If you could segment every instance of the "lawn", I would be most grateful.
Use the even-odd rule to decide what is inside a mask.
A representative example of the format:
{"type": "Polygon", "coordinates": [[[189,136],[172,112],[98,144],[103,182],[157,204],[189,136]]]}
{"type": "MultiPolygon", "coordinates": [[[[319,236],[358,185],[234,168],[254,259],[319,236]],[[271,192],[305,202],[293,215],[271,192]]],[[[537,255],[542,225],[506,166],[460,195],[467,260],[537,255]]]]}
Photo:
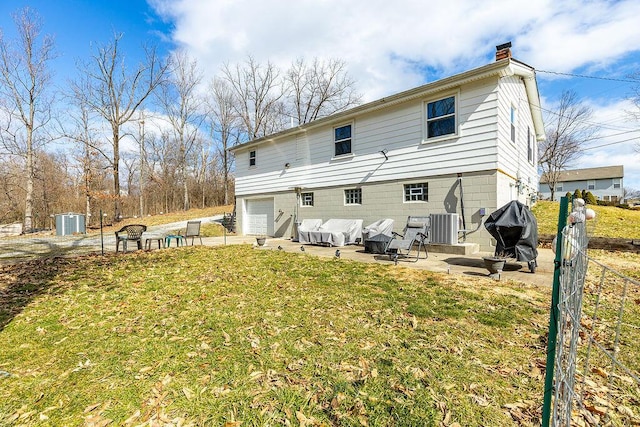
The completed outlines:
{"type": "MultiPolygon", "coordinates": [[[[590,235],[597,237],[603,237],[633,239],[640,240],[640,210],[636,209],[634,210],[626,209],[610,206],[587,206],[596,212],[596,217],[594,221],[588,223],[590,235]]],[[[543,201],[539,201],[533,206],[532,211],[536,217],[538,225],[539,234],[556,234],[557,230],[559,206],[559,202],[543,201]]]]}
{"type": "Polygon", "coordinates": [[[34,261],[1,268],[0,274],[0,425],[158,425],[171,422],[175,425],[263,426],[268,425],[422,426],[527,425],[539,423],[550,289],[473,277],[460,277],[385,265],[365,264],[343,259],[321,259],[302,253],[256,250],[247,246],[195,247],[112,256],[34,261]]]}

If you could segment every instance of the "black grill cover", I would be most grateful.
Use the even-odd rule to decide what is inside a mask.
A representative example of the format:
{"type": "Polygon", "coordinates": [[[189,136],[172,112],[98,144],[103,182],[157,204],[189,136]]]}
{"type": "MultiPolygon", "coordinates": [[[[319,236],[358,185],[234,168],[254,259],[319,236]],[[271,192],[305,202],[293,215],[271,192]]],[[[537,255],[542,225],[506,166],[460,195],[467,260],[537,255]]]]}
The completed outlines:
{"type": "Polygon", "coordinates": [[[508,203],[499,209],[490,214],[485,223],[485,227],[488,231],[497,241],[495,255],[503,255],[524,262],[534,261],[537,257],[538,234],[536,218],[526,205],[514,200],[508,203]]]}

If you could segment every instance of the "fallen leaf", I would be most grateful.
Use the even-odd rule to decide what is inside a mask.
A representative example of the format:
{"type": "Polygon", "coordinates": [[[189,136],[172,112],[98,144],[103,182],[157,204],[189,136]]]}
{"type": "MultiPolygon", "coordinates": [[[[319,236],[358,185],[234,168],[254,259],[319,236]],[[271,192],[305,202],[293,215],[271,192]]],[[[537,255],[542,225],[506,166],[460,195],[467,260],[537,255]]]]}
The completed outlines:
{"type": "Polygon", "coordinates": [[[600,368],[596,367],[592,368],[592,373],[594,373],[604,378],[608,378],[609,374],[604,370],[600,368]]]}
{"type": "Polygon", "coordinates": [[[185,396],[188,400],[192,400],[192,399],[194,396],[195,395],[193,391],[187,387],[184,387],[182,390],[185,396]]]}
{"type": "Polygon", "coordinates": [[[84,413],[87,413],[92,411],[101,405],[100,403],[96,403],[88,406],[84,409],[84,413]]]}
{"type": "Polygon", "coordinates": [[[139,418],[141,414],[140,410],[138,410],[123,422],[125,423],[123,424],[132,424],[135,420],[139,418]]]}

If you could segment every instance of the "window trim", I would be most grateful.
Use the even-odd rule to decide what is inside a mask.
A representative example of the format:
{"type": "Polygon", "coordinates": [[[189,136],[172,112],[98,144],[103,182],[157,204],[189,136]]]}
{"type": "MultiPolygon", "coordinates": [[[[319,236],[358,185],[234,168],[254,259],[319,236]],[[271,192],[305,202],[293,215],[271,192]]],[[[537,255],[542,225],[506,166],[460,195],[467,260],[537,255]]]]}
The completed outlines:
{"type": "Polygon", "coordinates": [[[300,206],[303,207],[314,207],[315,205],[315,200],[314,193],[312,192],[303,192],[305,193],[300,193],[300,206]],[[305,204],[305,196],[308,196],[306,195],[310,195],[311,203],[309,204],[305,204]]]}
{"type": "Polygon", "coordinates": [[[257,161],[257,150],[253,150],[249,151],[249,167],[256,167],[257,161]]]}
{"type": "Polygon", "coordinates": [[[459,126],[460,122],[459,117],[459,91],[445,93],[439,96],[423,100],[422,105],[422,131],[423,135],[422,142],[423,144],[455,138],[459,136],[459,126]],[[435,119],[428,120],[428,104],[453,97],[454,98],[454,112],[452,115],[454,119],[454,132],[449,134],[442,135],[431,137],[429,137],[428,124],[435,119]]]}
{"type": "Polygon", "coordinates": [[[587,180],[587,190],[595,190],[596,188],[596,180],[587,180]]]}
{"type": "Polygon", "coordinates": [[[614,189],[618,189],[622,188],[622,179],[618,178],[613,178],[612,180],[612,184],[614,189]]]}
{"type": "Polygon", "coordinates": [[[354,132],[355,126],[354,121],[350,121],[333,127],[332,130],[333,154],[332,157],[334,159],[340,159],[354,156],[354,132]],[[345,138],[340,140],[336,140],[336,134],[335,136],[336,129],[342,128],[350,125],[351,131],[350,138],[345,138]],[[336,147],[338,142],[347,141],[345,140],[350,140],[350,151],[346,153],[336,154],[336,147]]]}
{"type": "Polygon", "coordinates": [[[361,206],[362,204],[363,197],[362,192],[362,188],[347,188],[349,189],[344,189],[343,194],[343,201],[345,206],[361,206]],[[349,203],[348,200],[347,194],[348,190],[350,192],[357,192],[359,200],[359,202],[355,203],[349,203]]]}
{"type": "MultiPolygon", "coordinates": [[[[417,182],[415,183],[407,183],[403,184],[403,203],[428,203],[428,182],[417,182]],[[421,191],[423,199],[419,200],[415,200],[407,199],[407,189],[411,186],[420,186],[421,191]]],[[[409,194],[409,198],[413,195],[409,194]]],[[[411,190],[411,188],[408,189],[411,190]]],[[[413,187],[416,188],[418,187],[413,187]]]]}
{"type": "Polygon", "coordinates": [[[564,182],[557,182],[555,185],[555,192],[564,191],[563,186],[564,188],[564,182]]]}

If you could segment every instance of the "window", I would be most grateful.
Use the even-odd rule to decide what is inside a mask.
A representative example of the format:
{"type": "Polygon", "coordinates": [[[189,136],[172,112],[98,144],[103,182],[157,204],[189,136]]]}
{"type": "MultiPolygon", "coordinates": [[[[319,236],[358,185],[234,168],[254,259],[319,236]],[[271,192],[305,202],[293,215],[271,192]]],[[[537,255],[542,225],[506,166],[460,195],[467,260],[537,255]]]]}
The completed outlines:
{"type": "Polygon", "coordinates": [[[594,190],[595,188],[595,180],[588,180],[587,183],[587,189],[590,190],[594,190]]]}
{"type": "Polygon", "coordinates": [[[420,201],[424,202],[428,201],[428,183],[418,183],[414,184],[404,184],[404,202],[420,201]]]}
{"type": "Polygon", "coordinates": [[[455,96],[450,96],[450,97],[427,103],[426,114],[427,121],[426,126],[426,135],[428,139],[456,133],[456,120],[455,113],[456,107],[455,96]]]}
{"type": "Polygon", "coordinates": [[[562,184],[561,182],[556,184],[556,189],[555,191],[559,192],[563,191],[563,182],[562,184]]]}
{"type": "Polygon", "coordinates": [[[304,206],[314,206],[314,193],[310,192],[312,193],[301,193],[301,205],[304,206]]]}
{"type": "Polygon", "coordinates": [[[249,154],[249,166],[255,166],[256,164],[256,151],[250,151],[249,154]]]}
{"type": "Polygon", "coordinates": [[[516,141],[516,110],[514,106],[512,106],[511,109],[510,117],[511,129],[511,141],[515,143],[516,141]]]}
{"type": "Polygon", "coordinates": [[[351,124],[343,126],[334,128],[334,136],[335,152],[335,156],[338,156],[352,153],[352,126],[351,124]]]}
{"type": "Polygon", "coordinates": [[[346,205],[358,205],[362,204],[362,193],[361,189],[346,189],[348,190],[344,190],[345,204],[346,205]]]}
{"type": "Polygon", "coordinates": [[[528,160],[530,163],[534,163],[533,152],[533,145],[534,147],[533,139],[533,135],[532,135],[529,127],[527,127],[527,131],[528,151],[528,160]]]}
{"type": "Polygon", "coordinates": [[[613,188],[618,189],[622,188],[621,187],[621,180],[619,179],[613,179],[613,188]]]}

